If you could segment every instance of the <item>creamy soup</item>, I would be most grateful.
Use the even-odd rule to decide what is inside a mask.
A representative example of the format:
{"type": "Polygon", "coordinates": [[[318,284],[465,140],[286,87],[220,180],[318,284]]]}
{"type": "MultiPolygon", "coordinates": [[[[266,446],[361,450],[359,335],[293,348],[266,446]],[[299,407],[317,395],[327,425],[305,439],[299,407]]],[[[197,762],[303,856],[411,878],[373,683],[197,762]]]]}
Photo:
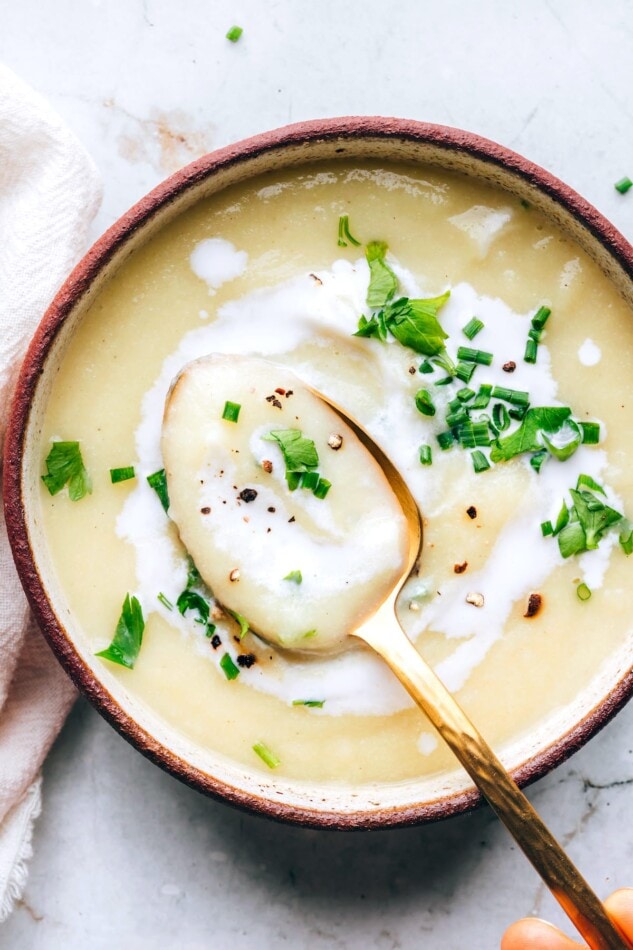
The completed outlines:
{"type": "Polygon", "coordinates": [[[363,645],[333,654],[293,654],[262,641],[249,627],[271,630],[278,643],[323,630],[326,646],[336,640],[335,603],[353,619],[374,603],[397,570],[402,524],[379,472],[369,471],[346,431],[337,450],[327,443],[341,428],[306,404],[292,417],[291,374],[349,409],[380,443],[407,480],[424,516],[423,556],[399,597],[398,616],[407,633],[491,742],[499,747],[532,730],[573,700],[630,635],[633,597],[624,518],[600,530],[594,550],[577,545],[578,523],[592,546],[596,519],[607,511],[633,516],[631,422],[633,329],[629,310],[589,258],[534,210],[502,192],[436,170],[340,164],[275,173],[202,202],[170,224],[125,263],[99,294],[65,353],[47,410],[42,441],[42,472],[53,440],[77,440],[94,487],[79,501],[41,490],[42,519],[63,591],[94,653],[109,647],[127,594],[138,599],[145,621],[142,646],[131,670],[103,658],[103,670],[190,740],[248,766],[310,781],[395,782],[454,768],[454,761],[392,674],[363,645]],[[251,393],[205,382],[202,396],[167,414],[164,441],[163,414],[173,380],[192,380],[190,367],[210,354],[264,357],[289,374],[273,387],[257,382],[255,425],[239,444],[226,442],[225,402],[248,408],[251,393]],[[278,418],[316,444],[325,497],[314,494],[318,479],[289,491],[280,442],[262,440],[278,418]],[[174,518],[146,478],[165,469],[174,518]],[[418,321],[430,311],[443,330],[435,352],[418,321]],[[130,466],[136,477],[112,485],[109,469],[130,466]],[[207,425],[211,439],[201,451],[195,436],[207,425]],[[259,535],[280,538],[275,549],[259,544],[259,535]],[[419,302],[414,319],[401,298],[419,302]],[[239,566],[228,541],[238,539],[239,566]],[[253,749],[271,751],[267,765],[253,749]],[[183,538],[202,575],[195,575],[183,538]],[[375,240],[387,244],[372,257],[375,240]]]}

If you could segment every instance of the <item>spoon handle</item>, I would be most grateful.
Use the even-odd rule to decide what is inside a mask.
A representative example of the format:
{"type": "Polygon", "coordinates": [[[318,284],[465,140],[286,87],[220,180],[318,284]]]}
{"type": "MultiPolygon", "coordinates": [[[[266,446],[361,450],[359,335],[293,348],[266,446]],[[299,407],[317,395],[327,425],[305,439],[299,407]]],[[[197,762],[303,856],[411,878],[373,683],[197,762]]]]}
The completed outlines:
{"type": "Polygon", "coordinates": [[[601,903],[499,760],[450,693],[423,659],[396,621],[391,603],[387,603],[368,621],[353,634],[363,640],[383,658],[443,738],[518,844],[584,939],[593,950],[627,950],[631,946],[607,915],[601,903]]]}

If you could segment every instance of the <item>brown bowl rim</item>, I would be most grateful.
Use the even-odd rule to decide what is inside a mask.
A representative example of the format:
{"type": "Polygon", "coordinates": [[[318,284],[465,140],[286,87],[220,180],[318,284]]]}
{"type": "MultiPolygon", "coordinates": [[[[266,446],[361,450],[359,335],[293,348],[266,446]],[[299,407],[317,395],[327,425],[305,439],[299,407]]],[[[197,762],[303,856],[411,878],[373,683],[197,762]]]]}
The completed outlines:
{"type": "MultiPolygon", "coordinates": [[[[21,461],[31,402],[45,359],[64,321],[100,271],[124,243],[158,211],[177,199],[185,190],[222,169],[248,161],[268,151],[320,141],[394,138],[455,151],[510,172],[518,179],[537,188],[565,210],[593,236],[633,281],[633,249],[620,232],[598,211],[570,187],[545,170],[511,150],[477,134],[442,125],[379,116],[345,117],[304,121],[250,137],[212,152],[174,173],[135,204],[97,240],[67,278],[44,315],[32,339],[21,368],[9,416],[4,448],[3,491],[6,525],[18,573],[38,624],[56,656],[75,684],[98,711],[136,749],[167,772],[203,793],[251,812],[306,827],[348,830],[402,827],[442,819],[468,811],[483,801],[474,788],[429,801],[373,810],[339,812],[286,804],[247,792],[187,763],[140,726],[122,707],[84,663],[50,605],[29,544],[21,484],[21,461]]],[[[633,669],[628,670],[604,699],[569,730],[511,771],[518,785],[530,784],[564,761],[610,721],[633,693],[633,669]]]]}

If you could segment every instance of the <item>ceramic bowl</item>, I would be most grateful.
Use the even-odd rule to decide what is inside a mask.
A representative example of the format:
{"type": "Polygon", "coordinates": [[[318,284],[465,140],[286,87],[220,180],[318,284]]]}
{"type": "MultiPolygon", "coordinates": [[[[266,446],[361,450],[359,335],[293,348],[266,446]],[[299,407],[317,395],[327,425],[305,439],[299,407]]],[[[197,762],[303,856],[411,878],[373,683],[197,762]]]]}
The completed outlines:
{"type": "MultiPolygon", "coordinates": [[[[137,749],[167,771],[205,793],[265,815],[310,826],[347,829],[399,826],[447,817],[475,806],[480,798],[465,774],[458,771],[382,787],[314,787],[231,764],[185,740],[119,687],[104,684],[101,664],[92,656],[71,618],[64,614],[61,595],[36,516],[41,454],[38,432],[52,378],[60,356],[90,303],[123,261],[167,223],[202,198],[267,171],[297,166],[318,160],[373,159],[428,165],[460,172],[493,185],[533,205],[588,252],[633,307],[633,249],[596,210],[564,184],[520,156],[478,136],[450,128],[387,118],[342,118],[296,124],[210,153],[171,176],[125,214],[92,248],[68,278],[45,315],[30,346],[19,379],[6,438],[4,476],[6,519],[18,571],[41,629],[69,676],[99,711],[137,749]]],[[[602,727],[627,700],[633,688],[631,646],[611,658],[573,703],[538,730],[516,741],[504,756],[520,785],[534,780],[565,759],[602,727]]]]}

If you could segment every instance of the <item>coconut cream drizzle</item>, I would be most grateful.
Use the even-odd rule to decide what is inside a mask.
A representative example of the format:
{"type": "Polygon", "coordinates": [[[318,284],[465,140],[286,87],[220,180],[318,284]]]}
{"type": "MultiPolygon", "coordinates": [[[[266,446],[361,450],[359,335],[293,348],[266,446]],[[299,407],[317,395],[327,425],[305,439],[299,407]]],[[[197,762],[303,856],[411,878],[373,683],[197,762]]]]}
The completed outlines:
{"type": "MultiPolygon", "coordinates": [[[[211,352],[251,354],[288,363],[303,380],[350,409],[384,447],[404,475],[429,524],[440,518],[448,503],[444,477],[458,455],[459,483],[472,485],[473,474],[469,454],[459,449],[445,454],[438,450],[435,435],[444,429],[445,404],[463,384],[432,388],[437,411],[433,418],[421,417],[412,397],[430,378],[410,371],[413,353],[395,342],[384,344],[354,337],[359,314],[364,312],[369,273],[364,257],[354,262],[338,259],[330,269],[296,276],[273,287],[256,290],[222,305],[213,320],[184,335],[177,349],[165,359],[160,375],[143,399],[142,420],[135,434],[140,473],[145,476],[162,467],[160,436],[164,403],[171,382],[186,363],[211,352]],[[421,442],[433,445],[433,465],[420,466],[418,453],[421,442]],[[345,373],[346,365],[363,365],[363,386],[345,373]]],[[[503,527],[480,570],[436,579],[421,574],[408,582],[400,599],[400,614],[413,641],[430,628],[456,645],[436,669],[450,690],[460,689],[502,634],[513,604],[539,588],[562,561],[556,542],[541,537],[539,522],[556,517],[563,498],[581,471],[601,482],[608,461],[603,450],[581,446],[568,462],[548,460],[538,476],[524,459],[513,461],[514,473],[525,482],[521,501],[503,527]],[[483,594],[484,606],[476,609],[464,599],[471,590],[483,594]],[[413,601],[419,609],[407,610],[413,601]]],[[[302,695],[325,700],[323,708],[310,710],[316,715],[385,715],[413,705],[407,694],[378,658],[362,647],[333,658],[289,659],[277,654],[273,663],[242,670],[240,682],[290,703],[302,695]]],[[[449,334],[449,351],[470,343],[460,331],[474,314],[485,323],[472,346],[495,353],[492,366],[478,368],[471,388],[484,382],[529,391],[532,405],[559,405],[548,348],[542,342],[536,366],[521,360],[532,313],[515,313],[501,300],[479,295],[473,287],[462,282],[451,288],[451,297],[439,314],[443,327],[449,334]],[[501,366],[514,359],[517,367],[510,377],[501,366]]],[[[186,584],[186,559],[152,490],[141,477],[118,518],[116,531],[136,548],[138,593],[147,609],[159,611],[170,624],[195,637],[206,658],[211,652],[199,626],[156,601],[159,590],[174,602],[186,584]]],[[[239,275],[246,265],[246,256],[225,241],[203,240],[191,255],[192,268],[212,288],[239,275]]],[[[593,590],[602,583],[613,546],[609,538],[598,549],[578,559],[579,574],[593,590]]],[[[505,222],[504,213],[486,217],[478,208],[477,220],[452,222],[468,231],[483,246],[505,222]]],[[[444,288],[419,286],[411,273],[391,259],[404,296],[433,296],[444,288]]],[[[224,645],[232,653],[231,637],[223,636],[224,645]]],[[[609,492],[609,502],[617,506],[618,499],[609,492]]]]}

